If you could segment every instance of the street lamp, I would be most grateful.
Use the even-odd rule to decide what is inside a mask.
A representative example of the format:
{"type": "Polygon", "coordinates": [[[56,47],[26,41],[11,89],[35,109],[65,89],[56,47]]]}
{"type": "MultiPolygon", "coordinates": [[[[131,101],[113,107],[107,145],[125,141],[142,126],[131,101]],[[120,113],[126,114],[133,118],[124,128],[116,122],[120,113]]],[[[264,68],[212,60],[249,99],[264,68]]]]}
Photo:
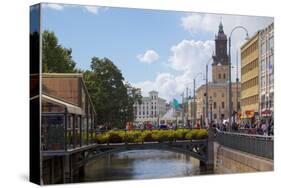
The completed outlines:
{"type": "Polygon", "coordinates": [[[195,90],[195,86],[196,82],[195,84],[197,76],[201,75],[203,78],[203,74],[204,73],[200,72],[196,75],[195,76],[193,80],[193,90],[194,94],[193,103],[193,126],[194,128],[196,122],[196,118],[195,103],[196,94],[195,90]]]}
{"type": "Polygon", "coordinates": [[[213,61],[210,61],[214,58],[210,58],[206,64],[206,93],[205,91],[206,95],[205,97],[206,103],[205,111],[206,121],[207,119],[206,125],[208,123],[209,124],[208,118],[209,120],[208,115],[208,65],[213,61]]]}
{"type": "Polygon", "coordinates": [[[229,81],[228,85],[229,87],[229,91],[228,96],[229,96],[228,100],[229,114],[229,126],[231,126],[232,110],[232,90],[231,73],[231,38],[232,34],[235,30],[240,29],[244,30],[246,33],[246,39],[247,41],[249,36],[248,34],[248,30],[244,27],[239,25],[239,26],[234,27],[231,31],[229,37],[229,81]]]}
{"type": "Polygon", "coordinates": [[[211,96],[209,100],[210,104],[210,122],[211,122],[209,127],[212,127],[212,105],[213,101],[211,96]]]}

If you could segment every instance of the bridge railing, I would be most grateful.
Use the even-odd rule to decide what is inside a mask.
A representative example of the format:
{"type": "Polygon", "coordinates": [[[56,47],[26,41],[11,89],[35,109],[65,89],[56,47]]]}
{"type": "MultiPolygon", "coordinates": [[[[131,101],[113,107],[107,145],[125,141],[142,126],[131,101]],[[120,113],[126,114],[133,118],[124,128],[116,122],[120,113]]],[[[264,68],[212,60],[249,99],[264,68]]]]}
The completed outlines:
{"type": "Polygon", "coordinates": [[[222,145],[238,150],[255,155],[267,158],[273,160],[274,154],[273,148],[274,138],[273,136],[266,136],[249,134],[239,133],[221,131],[218,129],[216,129],[216,140],[222,145]]]}

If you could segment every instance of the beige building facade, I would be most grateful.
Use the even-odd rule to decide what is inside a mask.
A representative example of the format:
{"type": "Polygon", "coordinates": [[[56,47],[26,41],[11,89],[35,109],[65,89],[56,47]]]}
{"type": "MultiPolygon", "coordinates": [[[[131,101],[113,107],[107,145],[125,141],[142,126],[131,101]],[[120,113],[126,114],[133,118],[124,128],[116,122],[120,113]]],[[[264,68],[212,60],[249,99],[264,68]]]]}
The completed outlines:
{"type": "Polygon", "coordinates": [[[241,52],[241,110],[242,116],[244,119],[251,118],[256,114],[259,112],[259,57],[259,32],[258,32],[253,36],[243,45],[242,45],[240,50],[241,52]]]}
{"type": "MultiPolygon", "coordinates": [[[[224,119],[228,119],[228,85],[225,81],[225,83],[216,83],[210,82],[208,85],[208,89],[209,105],[208,114],[209,120],[211,119],[216,123],[221,123],[224,119]]],[[[205,97],[206,89],[206,85],[203,85],[198,88],[196,92],[197,110],[196,116],[197,120],[204,119],[206,118],[206,95],[205,97]]],[[[232,95],[233,111],[237,112],[238,110],[239,112],[240,100],[240,83],[232,83],[232,95]]]]}

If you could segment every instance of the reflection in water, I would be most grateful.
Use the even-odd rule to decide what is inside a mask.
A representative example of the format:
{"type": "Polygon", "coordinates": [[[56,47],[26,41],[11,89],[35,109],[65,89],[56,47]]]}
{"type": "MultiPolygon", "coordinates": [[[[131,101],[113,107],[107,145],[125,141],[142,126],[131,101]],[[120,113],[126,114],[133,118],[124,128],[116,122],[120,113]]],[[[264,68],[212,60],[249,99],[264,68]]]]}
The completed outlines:
{"type": "Polygon", "coordinates": [[[94,181],[113,180],[136,179],[164,178],[171,177],[189,176],[191,175],[200,174],[199,161],[189,156],[177,153],[167,151],[153,150],[132,150],[134,151],[129,151],[112,154],[108,155],[105,157],[92,161],[85,166],[85,172],[84,177],[82,177],[81,181],[94,181]]]}

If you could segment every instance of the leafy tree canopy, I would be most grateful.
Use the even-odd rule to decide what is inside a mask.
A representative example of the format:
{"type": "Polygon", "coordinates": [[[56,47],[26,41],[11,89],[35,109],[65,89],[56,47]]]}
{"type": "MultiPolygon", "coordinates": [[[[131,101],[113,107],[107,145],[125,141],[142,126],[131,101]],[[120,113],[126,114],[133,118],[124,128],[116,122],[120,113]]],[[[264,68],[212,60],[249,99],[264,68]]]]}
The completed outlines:
{"type": "Polygon", "coordinates": [[[91,70],[85,71],[84,75],[84,79],[86,83],[89,92],[92,98],[97,114],[97,123],[100,124],[107,124],[107,125],[120,128],[125,126],[125,123],[134,119],[133,108],[134,103],[141,100],[141,95],[136,91],[138,90],[134,88],[129,84],[124,82],[124,78],[120,70],[114,65],[112,61],[106,58],[101,58],[93,57],[91,61],[91,70]]]}
{"type": "Polygon", "coordinates": [[[76,63],[73,60],[71,54],[72,54],[72,50],[70,47],[69,49],[62,46],[58,44],[58,40],[54,33],[54,32],[47,31],[47,30],[43,32],[42,36],[43,40],[42,55],[42,71],[45,72],[66,73],[76,72],[75,67],[76,63]]]}

